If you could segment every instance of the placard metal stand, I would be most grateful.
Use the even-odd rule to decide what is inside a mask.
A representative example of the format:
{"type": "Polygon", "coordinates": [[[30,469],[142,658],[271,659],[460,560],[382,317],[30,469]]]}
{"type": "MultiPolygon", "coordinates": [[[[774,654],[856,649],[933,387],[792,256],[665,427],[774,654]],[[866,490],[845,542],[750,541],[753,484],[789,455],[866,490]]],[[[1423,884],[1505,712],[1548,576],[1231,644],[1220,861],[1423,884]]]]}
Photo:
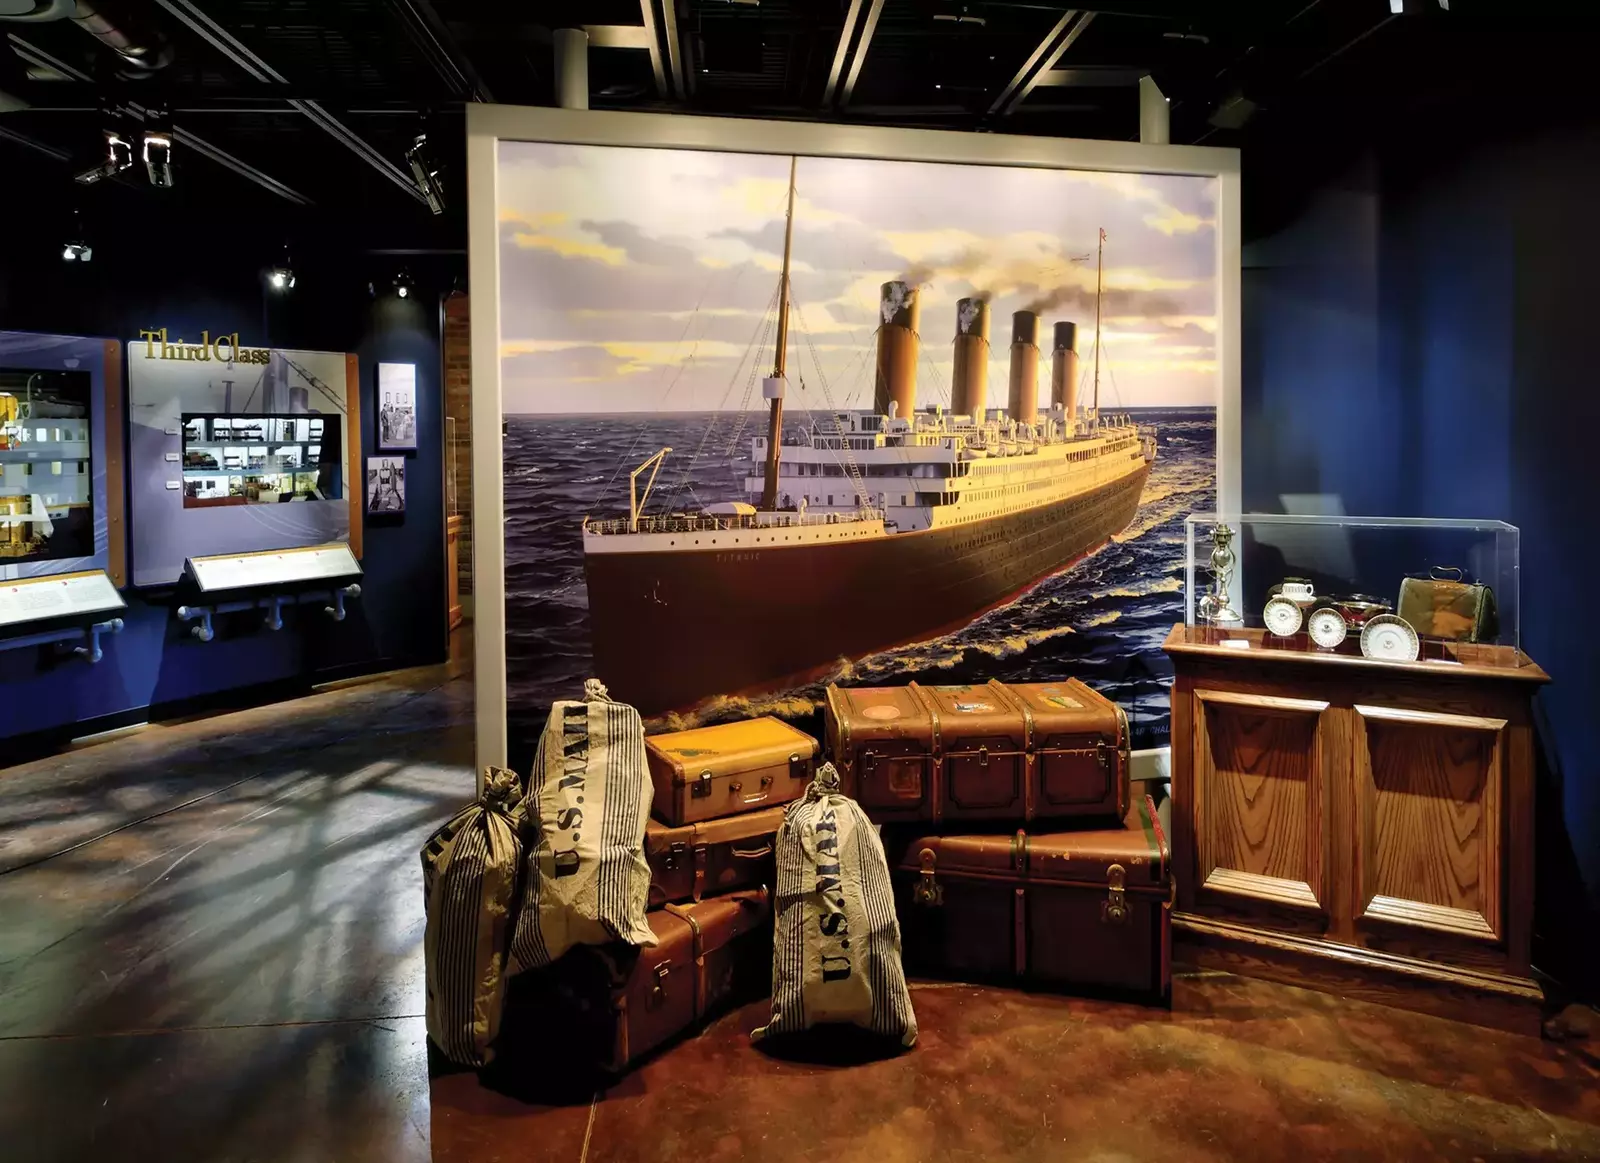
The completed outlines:
{"type": "Polygon", "coordinates": [[[94,665],[103,658],[102,637],[120,633],[125,623],[120,616],[104,617],[125,611],[127,605],[104,569],[0,582],[0,651],[69,644],[73,653],[94,665]]]}
{"type": "Polygon", "coordinates": [[[263,625],[274,632],[283,629],[283,610],[314,602],[326,602],[322,613],[340,623],[347,617],[346,601],[360,597],[362,571],[348,544],[334,543],[321,546],[191,558],[186,561],[184,580],[203,600],[178,606],[176,614],[181,621],[198,623],[189,632],[201,642],[211,642],[215,636],[214,616],[253,610],[264,611],[263,625]]]}

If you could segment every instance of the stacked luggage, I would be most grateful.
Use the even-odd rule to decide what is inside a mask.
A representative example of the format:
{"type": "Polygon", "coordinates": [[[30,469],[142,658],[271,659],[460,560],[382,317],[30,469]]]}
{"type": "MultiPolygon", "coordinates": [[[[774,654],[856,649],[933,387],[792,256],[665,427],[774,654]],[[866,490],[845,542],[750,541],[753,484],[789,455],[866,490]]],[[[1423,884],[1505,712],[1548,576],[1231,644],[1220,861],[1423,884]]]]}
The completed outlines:
{"type": "Polygon", "coordinates": [[[828,687],[825,735],[845,788],[884,827],[908,969],[919,972],[1121,992],[1164,1001],[1170,996],[1171,855],[1151,798],[1141,795],[1130,805],[1129,726],[1120,707],[1075,679],[1055,683],[849,689],[828,687]]]}
{"type": "Polygon", "coordinates": [[[817,1024],[852,1023],[910,1047],[918,1034],[902,963],[926,973],[1169,995],[1169,850],[1149,798],[1129,803],[1129,731],[1121,709],[1076,680],[1050,684],[827,689],[826,739],[834,761],[818,767],[818,742],[773,717],[646,737],[637,712],[588,682],[584,699],[554,704],[527,781],[499,768],[485,771],[478,799],[433,836],[423,852],[429,1035],[443,1054],[462,1065],[485,1066],[500,1046],[560,1046],[563,1067],[614,1072],[730,1007],[772,991],[772,1016],[756,1038],[793,1034],[817,1024]]]}

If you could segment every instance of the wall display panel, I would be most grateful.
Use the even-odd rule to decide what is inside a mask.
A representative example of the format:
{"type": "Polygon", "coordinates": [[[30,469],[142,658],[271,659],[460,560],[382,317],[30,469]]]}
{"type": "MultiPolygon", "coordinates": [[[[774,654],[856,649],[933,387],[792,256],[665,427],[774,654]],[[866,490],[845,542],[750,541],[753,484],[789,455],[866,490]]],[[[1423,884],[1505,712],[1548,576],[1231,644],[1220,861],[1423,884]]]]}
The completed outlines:
{"type": "Polygon", "coordinates": [[[380,456],[367,458],[366,483],[367,508],[368,514],[404,514],[406,507],[406,460],[401,457],[380,456]]]}
{"type": "Polygon", "coordinates": [[[361,489],[350,485],[359,475],[359,379],[354,354],[241,348],[236,337],[204,335],[192,345],[157,332],[128,343],[133,582],[142,586],[175,583],[190,556],[240,553],[348,541],[359,556],[361,489]]]}
{"type": "Polygon", "coordinates": [[[475,503],[486,527],[503,514],[504,545],[478,548],[480,748],[488,759],[536,730],[551,699],[593,673],[646,713],[704,721],[760,709],[806,714],[826,681],[950,683],[1080,676],[1131,709],[1142,746],[1165,741],[1167,667],[1159,643],[1182,611],[1184,514],[1237,491],[1237,160],[1231,151],[563,111],[471,110],[473,298],[496,306],[473,317],[476,421],[475,503]],[[774,397],[782,400],[776,456],[768,443],[774,397]]]}
{"type": "Polygon", "coordinates": [[[0,581],[103,569],[119,585],[126,582],[121,431],[123,410],[120,346],[117,341],[0,331],[0,581]]]}
{"type": "Polygon", "coordinates": [[[385,450],[413,450],[417,447],[416,424],[416,368],[414,364],[380,363],[378,367],[378,407],[377,446],[385,450]]]}

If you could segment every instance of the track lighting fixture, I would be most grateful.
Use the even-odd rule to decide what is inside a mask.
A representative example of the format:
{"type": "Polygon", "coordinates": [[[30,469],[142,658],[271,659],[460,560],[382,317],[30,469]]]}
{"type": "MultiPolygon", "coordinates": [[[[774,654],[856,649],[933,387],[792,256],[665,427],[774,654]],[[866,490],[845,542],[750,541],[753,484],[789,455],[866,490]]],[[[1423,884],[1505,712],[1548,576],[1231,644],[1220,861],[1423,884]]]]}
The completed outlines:
{"type": "Polygon", "coordinates": [[[415,292],[415,283],[409,271],[403,268],[393,279],[393,286],[398,297],[405,300],[415,292]]]}
{"type": "Polygon", "coordinates": [[[142,141],[142,155],[150,183],[155,187],[167,188],[173,186],[172,155],[172,131],[165,113],[152,110],[147,116],[142,141]]]}
{"type": "Polygon", "coordinates": [[[424,197],[432,213],[436,215],[442,214],[445,208],[444,191],[440,175],[440,168],[428,145],[426,131],[417,134],[412,146],[406,151],[406,159],[411,170],[416,187],[424,197]]]}
{"type": "Polygon", "coordinates": [[[88,244],[82,225],[81,211],[73,210],[73,229],[68,241],[63,245],[62,256],[63,261],[89,263],[93,255],[92,247],[88,244]]]}
{"type": "Polygon", "coordinates": [[[122,115],[112,107],[102,109],[104,127],[102,131],[105,152],[103,162],[78,174],[75,179],[79,184],[91,185],[125,171],[133,165],[132,145],[125,134],[122,115]]]}
{"type": "Polygon", "coordinates": [[[282,293],[286,293],[294,288],[296,281],[287,244],[285,244],[279,262],[269,269],[267,273],[267,281],[270,288],[275,291],[282,293]]]}

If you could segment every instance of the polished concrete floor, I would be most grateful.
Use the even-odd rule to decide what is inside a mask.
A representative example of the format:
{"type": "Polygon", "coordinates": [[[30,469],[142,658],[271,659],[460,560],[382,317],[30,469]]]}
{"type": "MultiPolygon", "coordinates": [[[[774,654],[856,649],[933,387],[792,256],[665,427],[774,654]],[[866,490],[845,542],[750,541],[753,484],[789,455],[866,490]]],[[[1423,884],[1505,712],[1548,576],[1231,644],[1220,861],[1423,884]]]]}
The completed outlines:
{"type": "Polygon", "coordinates": [[[470,687],[441,670],[404,673],[260,710],[144,730],[0,773],[0,1160],[213,1161],[738,1161],[1094,1160],[1099,1161],[1600,1159],[1600,1045],[1554,1045],[1221,974],[1179,974],[1173,1011],[928,982],[913,987],[923,1038],[911,1053],[874,1061],[820,1053],[778,1059],[747,1044],[762,1005],[731,1013],[611,1086],[591,1087],[560,1069],[562,1047],[549,1047],[553,1081],[519,1076],[492,1089],[471,1073],[429,1072],[422,1013],[421,900],[416,854],[429,830],[471,794],[470,687]]]}

